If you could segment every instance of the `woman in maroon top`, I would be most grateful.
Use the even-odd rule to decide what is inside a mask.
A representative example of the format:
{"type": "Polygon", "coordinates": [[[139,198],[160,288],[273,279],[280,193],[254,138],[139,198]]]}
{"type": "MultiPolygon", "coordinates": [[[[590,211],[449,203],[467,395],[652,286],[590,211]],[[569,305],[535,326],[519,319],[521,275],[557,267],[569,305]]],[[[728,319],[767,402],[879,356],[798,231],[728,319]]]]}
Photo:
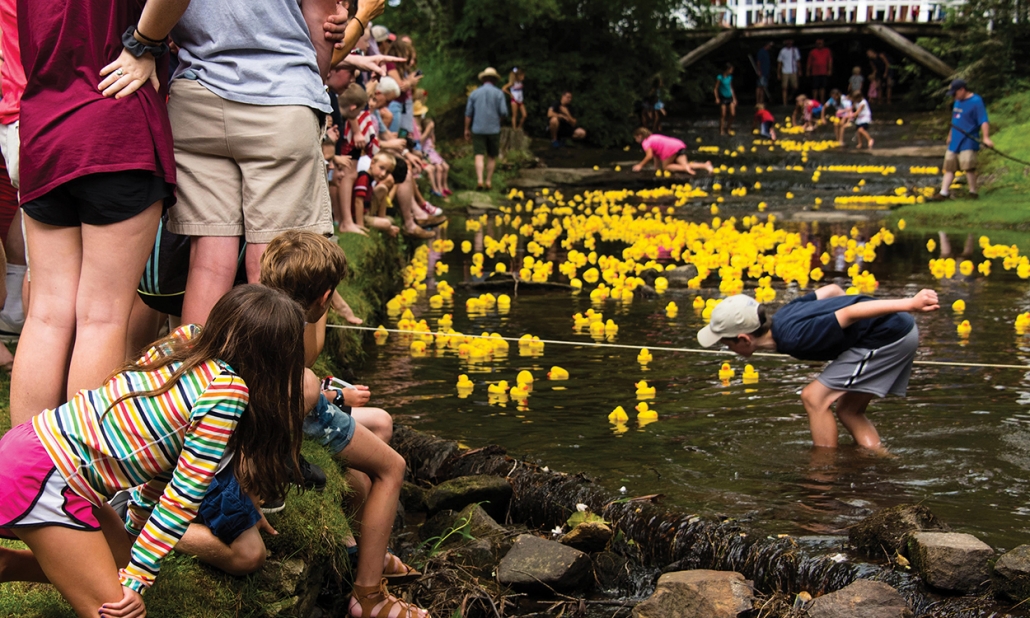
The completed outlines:
{"type": "Polygon", "coordinates": [[[145,262],[152,249],[162,208],[174,203],[175,169],[170,129],[165,107],[166,67],[164,40],[189,3],[184,0],[139,0],[78,0],[74,2],[43,2],[18,0],[19,30],[22,60],[28,79],[21,103],[21,198],[27,236],[32,296],[13,369],[10,412],[13,425],[18,425],[43,409],[55,408],[80,389],[97,387],[124,359],[128,317],[145,262]]]}

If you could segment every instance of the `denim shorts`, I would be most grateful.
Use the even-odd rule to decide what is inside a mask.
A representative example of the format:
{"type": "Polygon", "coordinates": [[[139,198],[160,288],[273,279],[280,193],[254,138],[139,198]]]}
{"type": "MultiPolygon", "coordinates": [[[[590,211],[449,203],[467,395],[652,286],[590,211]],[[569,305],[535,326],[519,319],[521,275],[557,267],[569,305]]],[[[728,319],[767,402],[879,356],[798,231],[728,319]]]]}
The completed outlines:
{"type": "Polygon", "coordinates": [[[227,545],[231,545],[242,533],[256,525],[261,519],[261,513],[250,498],[243,492],[234,474],[234,466],[230,464],[217,474],[211,483],[199,507],[196,522],[207,526],[215,536],[227,545]]]}
{"type": "Polygon", "coordinates": [[[316,440],[334,454],[338,453],[348,446],[353,437],[355,429],[355,422],[350,414],[351,408],[346,406],[342,408],[330,403],[324,395],[320,395],[318,402],[312,410],[305,418],[303,424],[303,431],[306,437],[316,440]]]}

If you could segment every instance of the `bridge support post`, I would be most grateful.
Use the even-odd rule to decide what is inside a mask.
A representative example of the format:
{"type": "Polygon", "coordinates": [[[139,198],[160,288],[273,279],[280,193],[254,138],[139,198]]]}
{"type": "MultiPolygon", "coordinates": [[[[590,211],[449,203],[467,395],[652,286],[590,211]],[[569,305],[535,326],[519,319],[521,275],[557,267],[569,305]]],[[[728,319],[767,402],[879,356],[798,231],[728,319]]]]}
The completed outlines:
{"type": "Polygon", "coordinates": [[[865,27],[866,31],[899,50],[924,67],[943,77],[947,78],[954,74],[955,70],[925,49],[912,42],[889,27],[881,24],[867,24],[865,27]]]}
{"type": "Polygon", "coordinates": [[[689,66],[735,38],[738,32],[735,28],[723,31],[679,59],[679,64],[683,67],[689,66]]]}

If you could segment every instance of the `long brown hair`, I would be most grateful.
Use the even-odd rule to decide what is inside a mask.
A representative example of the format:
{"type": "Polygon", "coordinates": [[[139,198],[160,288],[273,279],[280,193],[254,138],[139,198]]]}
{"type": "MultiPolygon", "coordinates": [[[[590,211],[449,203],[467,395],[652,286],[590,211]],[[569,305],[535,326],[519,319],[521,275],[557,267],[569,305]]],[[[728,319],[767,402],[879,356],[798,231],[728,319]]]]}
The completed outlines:
{"type": "Polygon", "coordinates": [[[282,498],[292,482],[300,478],[299,458],[305,409],[303,388],[304,362],[304,314],[299,304],[280,291],[259,285],[242,285],[231,290],[216,303],[199,335],[187,341],[172,334],[153,345],[163,353],[127,364],[116,373],[127,371],[153,372],[174,363],[181,363],[162,386],[154,390],[129,393],[112,403],[111,408],[130,397],[156,397],[170,390],[185,373],[211,360],[219,360],[229,365],[249,388],[249,403],[228,443],[227,452],[232,453],[237,480],[245,491],[256,494],[266,501],[282,498]]]}

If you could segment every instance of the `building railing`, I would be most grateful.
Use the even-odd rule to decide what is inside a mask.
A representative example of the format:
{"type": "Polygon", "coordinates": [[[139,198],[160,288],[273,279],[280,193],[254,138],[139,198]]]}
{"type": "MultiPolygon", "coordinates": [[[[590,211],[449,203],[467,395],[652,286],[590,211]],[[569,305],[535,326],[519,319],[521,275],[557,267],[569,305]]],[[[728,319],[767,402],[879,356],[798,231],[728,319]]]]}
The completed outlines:
{"type": "Polygon", "coordinates": [[[713,8],[723,26],[738,28],[768,26],[788,26],[824,23],[831,24],[858,23],[926,23],[943,21],[949,2],[922,0],[797,0],[776,2],[769,0],[725,0],[713,8]]]}

